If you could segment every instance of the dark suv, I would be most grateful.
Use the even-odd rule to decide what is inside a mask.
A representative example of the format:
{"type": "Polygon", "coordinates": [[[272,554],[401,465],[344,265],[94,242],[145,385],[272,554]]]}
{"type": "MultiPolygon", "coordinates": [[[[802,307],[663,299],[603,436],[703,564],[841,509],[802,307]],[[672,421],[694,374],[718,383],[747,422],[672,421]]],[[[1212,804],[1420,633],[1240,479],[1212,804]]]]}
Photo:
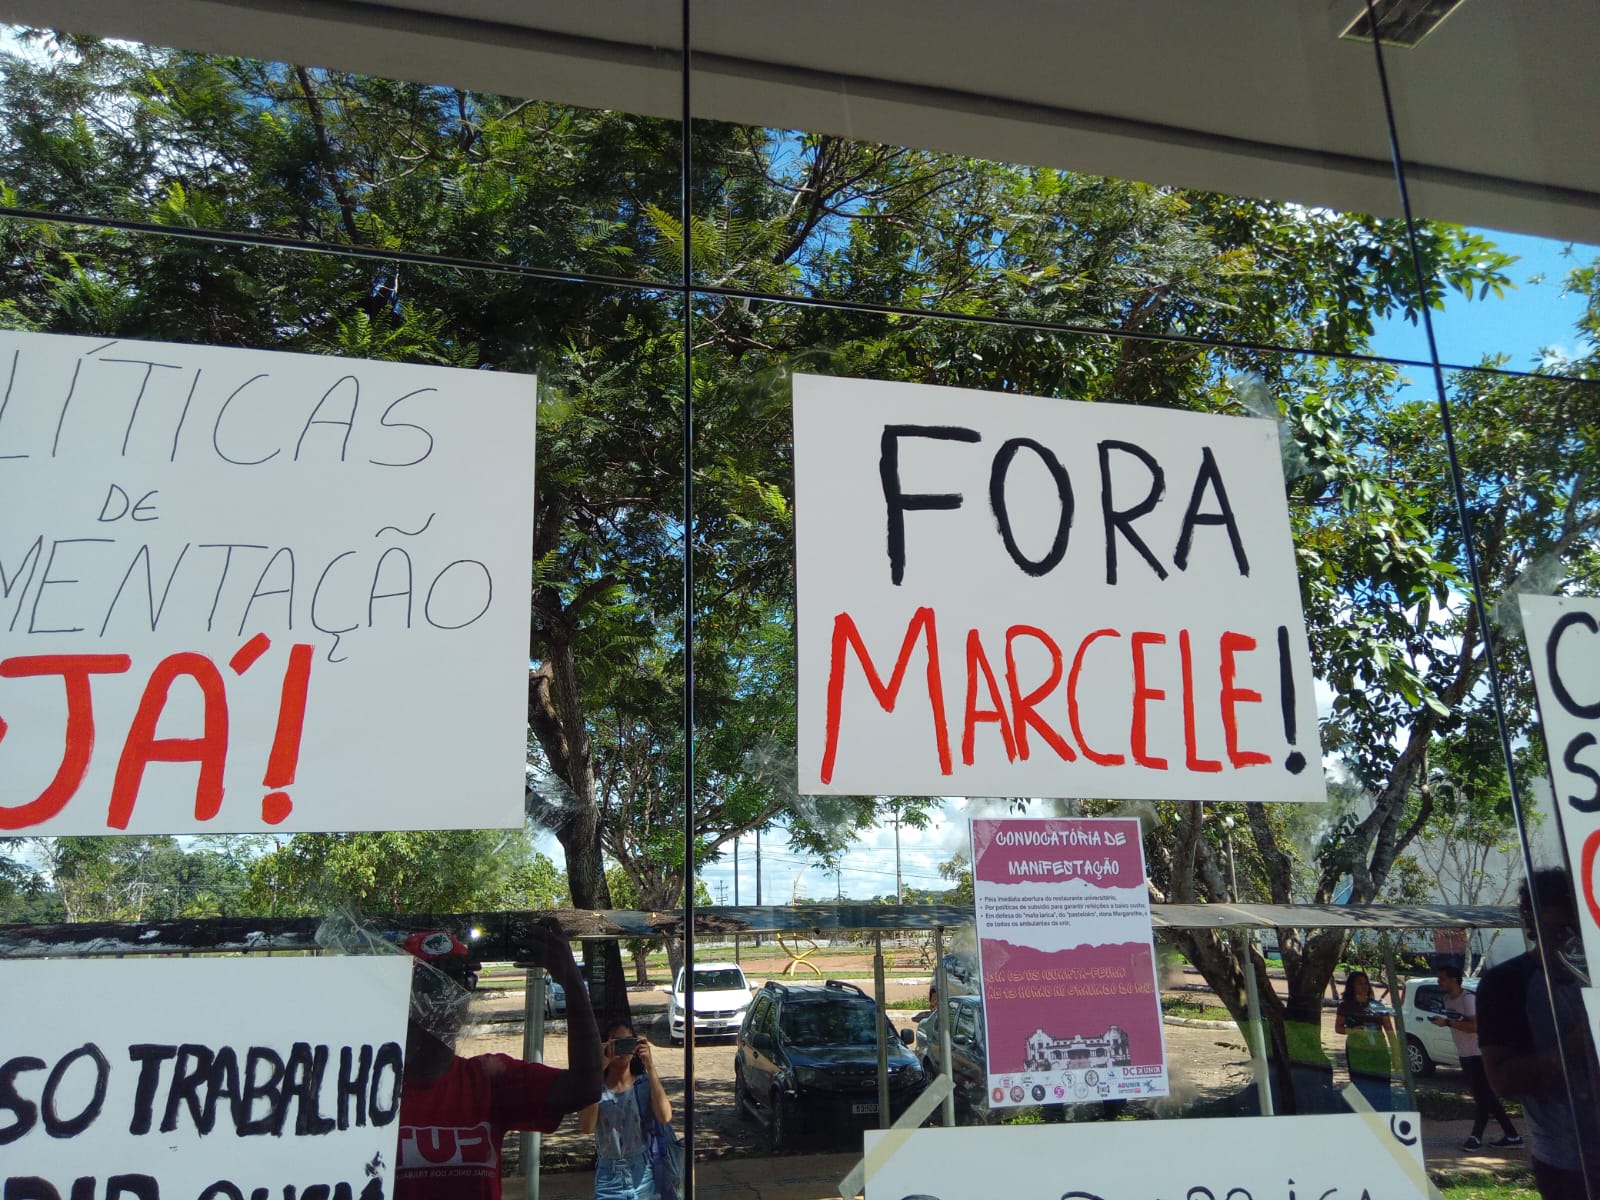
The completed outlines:
{"type": "MultiPolygon", "coordinates": [[[[875,1002],[855,985],[831,980],[824,984],[808,985],[767,982],[755,998],[736,1037],[734,1064],[735,1106],[739,1116],[753,1115],[766,1125],[770,1147],[780,1148],[806,1127],[878,1124],[877,1045],[878,1017],[875,1002]]],[[[885,1018],[891,1115],[897,1117],[926,1086],[922,1066],[885,1018]]]]}

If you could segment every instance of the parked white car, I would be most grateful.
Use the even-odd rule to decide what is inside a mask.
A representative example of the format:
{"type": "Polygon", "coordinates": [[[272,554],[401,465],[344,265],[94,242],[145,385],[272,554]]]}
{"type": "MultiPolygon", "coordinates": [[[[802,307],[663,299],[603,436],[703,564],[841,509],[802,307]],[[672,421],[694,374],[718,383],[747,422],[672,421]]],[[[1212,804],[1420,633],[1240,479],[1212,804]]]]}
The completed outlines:
{"type": "MultiPolygon", "coordinates": [[[[1449,1028],[1432,1025],[1431,1017],[1443,1014],[1452,1007],[1436,977],[1406,979],[1403,986],[1399,1012],[1399,1023],[1412,1075],[1421,1077],[1433,1074],[1438,1065],[1459,1069],[1460,1063],[1449,1028]]],[[[1464,990],[1475,994],[1479,980],[1475,977],[1463,981],[1464,990]]]]}
{"type": "MultiPolygon", "coordinates": [[[[731,962],[697,964],[694,970],[694,1031],[697,1036],[716,1035],[736,1035],[752,999],[751,988],[740,966],[731,962]]],[[[668,1002],[669,1037],[674,1045],[684,1039],[685,1021],[684,969],[680,969],[668,1002]]]]}
{"type": "Polygon", "coordinates": [[[565,1016],[567,1011],[567,1002],[564,988],[558,983],[546,971],[545,978],[545,998],[544,1002],[545,1018],[551,1019],[561,1016],[565,1016]]]}

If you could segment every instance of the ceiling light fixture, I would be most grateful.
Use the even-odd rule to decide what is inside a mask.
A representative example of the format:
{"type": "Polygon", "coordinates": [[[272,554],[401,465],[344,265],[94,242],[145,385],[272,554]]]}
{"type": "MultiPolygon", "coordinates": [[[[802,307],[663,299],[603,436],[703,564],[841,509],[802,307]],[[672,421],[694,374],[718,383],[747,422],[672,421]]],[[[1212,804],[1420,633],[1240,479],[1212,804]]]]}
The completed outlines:
{"type": "Polygon", "coordinates": [[[1408,48],[1416,46],[1462,4],[1464,0],[1373,0],[1369,8],[1364,4],[1361,13],[1339,34],[1342,39],[1370,42],[1376,33],[1377,41],[1387,45],[1408,48]]]}

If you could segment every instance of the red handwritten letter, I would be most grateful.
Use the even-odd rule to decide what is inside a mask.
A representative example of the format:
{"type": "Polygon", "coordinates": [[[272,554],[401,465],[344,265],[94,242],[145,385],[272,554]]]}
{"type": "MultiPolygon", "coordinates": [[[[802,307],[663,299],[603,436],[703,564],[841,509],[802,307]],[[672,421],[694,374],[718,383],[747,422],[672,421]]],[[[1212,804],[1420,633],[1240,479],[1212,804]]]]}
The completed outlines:
{"type": "Polygon", "coordinates": [[[1253,651],[1257,644],[1254,638],[1234,632],[1225,632],[1220,639],[1221,667],[1221,716],[1225,734],[1225,750],[1230,763],[1235,768],[1265,764],[1271,761],[1269,755],[1255,751],[1239,749],[1236,708],[1237,703],[1260,703],[1262,699],[1260,692],[1235,686],[1236,665],[1234,659],[1235,654],[1253,651]]]}
{"type": "Polygon", "coordinates": [[[884,683],[875,667],[852,618],[847,612],[836,615],[832,641],[825,730],[825,747],[821,768],[821,781],[826,784],[832,780],[837,750],[843,698],[846,647],[853,649],[876,699],[885,712],[893,712],[918,636],[924,637],[927,659],[927,688],[933,715],[937,750],[942,775],[953,773],[939,662],[935,617],[932,608],[924,607],[916,610],[911,619],[888,683],[884,683]]]}
{"type": "Polygon", "coordinates": [[[152,762],[196,762],[201,764],[195,802],[196,820],[209,820],[218,813],[222,799],[229,725],[225,688],[222,676],[210,659],[198,653],[187,652],[170,655],[157,664],[146,686],[132,722],[114,778],[107,821],[110,827],[126,829],[147,766],[152,762]],[[204,706],[203,733],[199,738],[156,738],[155,733],[173,683],[180,677],[189,677],[199,686],[204,706]]]}
{"type": "MultiPolygon", "coordinates": [[[[95,737],[90,676],[96,674],[116,674],[128,671],[132,661],[128,655],[49,654],[15,657],[0,661],[0,678],[25,678],[55,675],[62,677],[66,692],[67,709],[63,757],[54,778],[34,801],[14,807],[0,806],[0,829],[19,829],[39,824],[56,815],[69,801],[83,781],[91,758],[95,737]]],[[[0,719],[0,738],[4,737],[6,726],[0,719]]]]}

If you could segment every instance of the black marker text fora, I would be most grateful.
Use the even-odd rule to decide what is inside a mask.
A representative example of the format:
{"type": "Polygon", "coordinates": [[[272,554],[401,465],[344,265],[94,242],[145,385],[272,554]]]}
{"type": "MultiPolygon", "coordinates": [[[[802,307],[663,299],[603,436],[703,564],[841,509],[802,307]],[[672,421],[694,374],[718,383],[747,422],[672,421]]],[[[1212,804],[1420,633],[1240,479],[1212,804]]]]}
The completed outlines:
{"type": "MultiPolygon", "coordinates": [[[[1077,510],[1077,499],[1070,474],[1053,450],[1032,438],[1008,438],[993,455],[988,472],[988,500],[999,536],[1011,561],[1026,575],[1038,577],[1051,573],[1066,557],[1077,510]],[[1055,529],[1050,546],[1035,558],[1022,548],[1015,535],[1008,491],[1009,474],[1020,461],[1031,460],[1047,472],[1055,492],[1055,529]]],[[[1097,443],[1099,516],[1103,534],[1105,583],[1116,586],[1131,552],[1161,581],[1170,577],[1167,565],[1150,545],[1139,522],[1154,512],[1167,496],[1167,470],[1151,452],[1131,442],[1107,438],[1097,443]]],[[[963,508],[967,498],[960,492],[907,493],[902,484],[901,460],[916,439],[969,444],[981,443],[982,434],[966,427],[895,424],[884,425],[880,441],[879,473],[887,520],[886,543],[892,584],[902,585],[906,568],[906,514],[947,511],[963,508]]],[[[1229,553],[1240,577],[1250,576],[1249,559],[1220,467],[1211,446],[1201,446],[1201,459],[1190,485],[1176,543],[1169,554],[1173,569],[1187,571],[1195,554],[1229,553]],[[1202,527],[1218,527],[1226,537],[1226,551],[1198,544],[1195,535],[1202,527]]]]}

